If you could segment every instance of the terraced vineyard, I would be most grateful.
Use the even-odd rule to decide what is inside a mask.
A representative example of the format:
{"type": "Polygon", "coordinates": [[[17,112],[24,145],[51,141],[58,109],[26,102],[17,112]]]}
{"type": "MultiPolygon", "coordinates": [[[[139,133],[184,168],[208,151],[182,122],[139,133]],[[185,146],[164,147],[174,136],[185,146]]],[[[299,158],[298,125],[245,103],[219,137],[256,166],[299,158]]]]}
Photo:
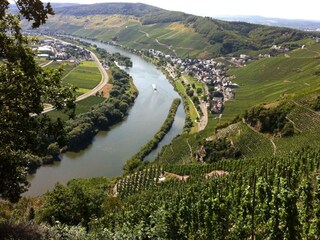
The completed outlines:
{"type": "Polygon", "coordinates": [[[318,112],[314,111],[309,108],[302,105],[296,105],[293,111],[289,114],[287,118],[291,121],[292,121],[294,125],[298,132],[303,133],[303,132],[316,130],[320,125],[320,112],[318,112]]]}
{"type": "Polygon", "coordinates": [[[159,183],[159,179],[162,172],[162,169],[159,167],[151,167],[145,169],[141,171],[135,172],[135,173],[122,178],[122,179],[117,182],[113,189],[113,195],[116,196],[118,195],[123,196],[127,196],[134,193],[147,189],[156,184],[159,183]]]}
{"type": "Polygon", "coordinates": [[[227,161],[223,161],[218,164],[214,165],[210,164],[198,165],[194,164],[178,165],[173,164],[163,165],[153,165],[145,167],[144,169],[123,177],[115,184],[112,191],[113,196],[127,197],[138,192],[144,191],[149,189],[161,187],[162,184],[174,184],[174,182],[182,182],[186,183],[192,181],[197,181],[202,178],[203,180],[211,178],[229,174],[229,173],[220,169],[226,169],[227,161]]]}
{"type": "Polygon", "coordinates": [[[286,138],[280,138],[275,141],[279,153],[285,153],[289,151],[294,151],[303,147],[318,147],[320,140],[320,112],[313,111],[309,106],[303,105],[303,99],[300,101],[295,101],[296,105],[293,111],[288,115],[288,119],[293,122],[296,130],[296,134],[294,136],[286,138]]]}
{"type": "Polygon", "coordinates": [[[219,129],[214,135],[207,138],[206,140],[208,141],[212,141],[220,138],[224,138],[238,133],[239,135],[241,132],[242,124],[241,122],[237,122],[239,123],[232,124],[225,128],[219,129]]]}
{"type": "Polygon", "coordinates": [[[116,185],[118,194],[110,193],[105,183],[96,185],[92,179],[92,185],[74,181],[69,183],[66,187],[59,185],[51,192],[47,193],[41,215],[42,219],[50,222],[52,217],[70,225],[82,224],[83,216],[97,227],[88,229],[91,234],[99,234],[105,238],[126,239],[133,238],[157,239],[161,237],[165,239],[237,239],[248,239],[252,237],[259,239],[282,239],[286,236],[290,239],[302,239],[308,236],[312,239],[316,239],[319,234],[320,199],[319,195],[320,183],[319,172],[320,156],[318,150],[306,150],[278,157],[250,158],[239,161],[221,161],[217,163],[208,165],[177,165],[147,166],[142,170],[120,179],[116,185]],[[69,204],[67,213],[60,199],[70,199],[70,194],[75,199],[69,204]],[[96,216],[93,220],[89,220],[91,216],[96,216]],[[78,207],[81,211],[75,211],[78,207]]]}

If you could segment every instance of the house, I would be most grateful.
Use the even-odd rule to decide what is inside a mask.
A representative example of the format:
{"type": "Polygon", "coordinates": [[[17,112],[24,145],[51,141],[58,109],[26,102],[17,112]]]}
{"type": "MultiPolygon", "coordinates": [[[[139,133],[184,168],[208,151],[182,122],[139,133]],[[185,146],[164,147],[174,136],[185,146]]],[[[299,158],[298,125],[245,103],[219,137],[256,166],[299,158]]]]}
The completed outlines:
{"type": "Polygon", "coordinates": [[[249,58],[250,57],[244,54],[241,54],[240,57],[240,59],[244,59],[245,60],[249,58]]]}
{"type": "Polygon", "coordinates": [[[223,109],[223,97],[213,97],[211,101],[210,102],[210,108],[209,106],[211,113],[222,113],[223,109]]]}
{"type": "Polygon", "coordinates": [[[39,54],[47,54],[51,56],[54,56],[55,55],[55,51],[54,48],[48,45],[43,46],[38,47],[38,49],[37,50],[39,54]]]}
{"type": "Polygon", "coordinates": [[[225,99],[230,100],[235,99],[235,92],[233,92],[231,88],[227,87],[226,89],[225,87],[224,93],[225,99]]]}
{"type": "Polygon", "coordinates": [[[37,55],[38,58],[42,58],[49,59],[50,55],[49,57],[49,54],[37,54],[37,55]]]}

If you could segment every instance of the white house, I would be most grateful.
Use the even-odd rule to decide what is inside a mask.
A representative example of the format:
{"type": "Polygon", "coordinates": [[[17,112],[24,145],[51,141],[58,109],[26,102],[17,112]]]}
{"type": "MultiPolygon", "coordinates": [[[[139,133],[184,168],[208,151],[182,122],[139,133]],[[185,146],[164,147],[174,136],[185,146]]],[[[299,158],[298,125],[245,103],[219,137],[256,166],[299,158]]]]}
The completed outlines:
{"type": "Polygon", "coordinates": [[[55,51],[53,47],[46,45],[44,46],[40,46],[37,50],[39,54],[47,54],[51,56],[54,56],[55,55],[55,51]]]}

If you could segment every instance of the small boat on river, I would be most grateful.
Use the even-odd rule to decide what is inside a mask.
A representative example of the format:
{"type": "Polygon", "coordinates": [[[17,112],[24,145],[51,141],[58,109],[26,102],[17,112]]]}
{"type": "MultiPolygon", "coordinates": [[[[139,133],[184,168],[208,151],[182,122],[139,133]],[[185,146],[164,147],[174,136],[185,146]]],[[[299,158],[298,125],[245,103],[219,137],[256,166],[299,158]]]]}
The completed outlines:
{"type": "Polygon", "coordinates": [[[154,91],[157,91],[156,85],[154,84],[152,84],[152,87],[154,91]]]}

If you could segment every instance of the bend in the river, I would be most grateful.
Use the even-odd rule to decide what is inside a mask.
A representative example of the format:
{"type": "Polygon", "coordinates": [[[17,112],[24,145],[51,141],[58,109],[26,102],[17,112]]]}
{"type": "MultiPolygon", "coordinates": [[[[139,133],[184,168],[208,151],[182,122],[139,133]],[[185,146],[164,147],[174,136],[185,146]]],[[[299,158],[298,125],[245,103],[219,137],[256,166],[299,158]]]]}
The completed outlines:
{"type": "MultiPolygon", "coordinates": [[[[125,69],[132,77],[139,92],[138,96],[126,119],[121,123],[114,127],[109,132],[100,132],[95,138],[93,144],[89,146],[86,150],[76,153],[69,152],[63,155],[62,161],[52,165],[42,166],[35,175],[30,178],[31,183],[31,187],[25,195],[40,195],[53,188],[56,182],[65,183],[74,178],[86,178],[103,176],[112,177],[120,175],[125,162],[133,155],[138,152],[143,145],[149,141],[160,128],[166,117],[173,99],[179,97],[169,82],[165,77],[162,72],[139,56],[125,51],[117,47],[112,46],[97,42],[85,40],[112,53],[119,52],[124,55],[130,57],[133,63],[133,67],[129,69],[125,69]],[[153,91],[152,84],[156,84],[157,91],[153,91]]],[[[147,157],[148,160],[153,160],[163,145],[170,143],[174,137],[181,133],[184,125],[185,113],[181,103],[178,109],[174,124],[169,132],[159,145],[160,146],[147,157]]]]}

